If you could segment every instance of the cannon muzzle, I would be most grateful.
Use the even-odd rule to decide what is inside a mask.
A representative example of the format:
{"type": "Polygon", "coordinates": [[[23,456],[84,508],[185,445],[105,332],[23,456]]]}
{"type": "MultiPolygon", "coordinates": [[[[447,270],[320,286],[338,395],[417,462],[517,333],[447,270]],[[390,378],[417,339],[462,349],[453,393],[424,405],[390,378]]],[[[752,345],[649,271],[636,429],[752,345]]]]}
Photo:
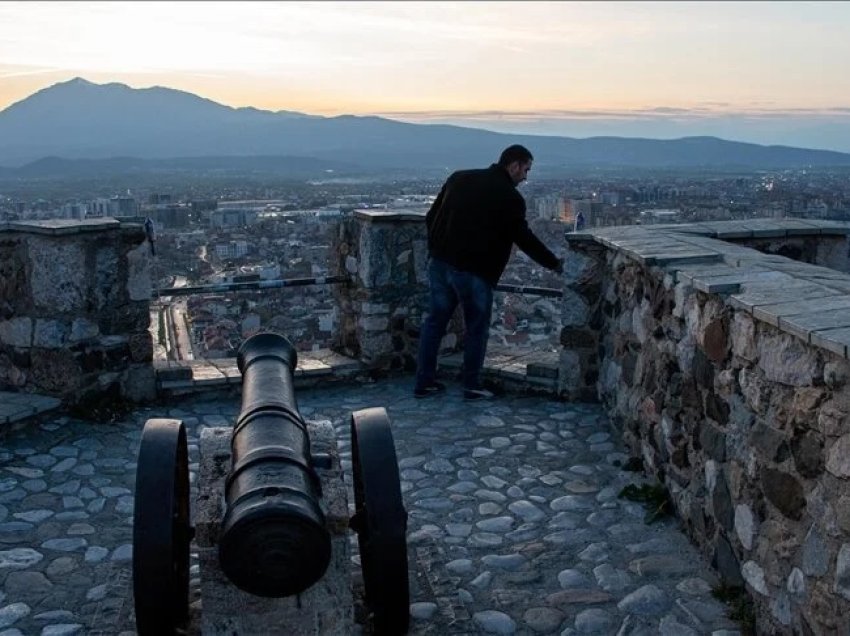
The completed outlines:
{"type": "Polygon", "coordinates": [[[297,362],[297,352],[289,340],[277,334],[265,333],[248,338],[239,349],[237,363],[243,377],[241,410],[232,433],[232,467],[225,486],[226,508],[219,545],[219,560],[223,571],[237,587],[252,594],[267,597],[283,597],[300,593],[316,583],[325,573],[331,557],[331,540],[319,502],[321,495],[320,481],[312,463],[309,438],[306,425],[298,410],[293,387],[293,375],[297,362]]]}

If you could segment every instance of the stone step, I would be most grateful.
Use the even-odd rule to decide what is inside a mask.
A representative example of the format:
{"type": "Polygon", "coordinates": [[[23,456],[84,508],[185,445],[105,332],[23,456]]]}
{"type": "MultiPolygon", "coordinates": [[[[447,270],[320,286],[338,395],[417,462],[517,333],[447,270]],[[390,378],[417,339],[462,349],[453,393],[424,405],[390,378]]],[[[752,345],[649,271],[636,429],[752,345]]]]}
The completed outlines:
{"type": "MultiPolygon", "coordinates": [[[[559,354],[555,351],[537,350],[522,348],[498,346],[489,346],[483,368],[483,379],[498,384],[505,384],[513,388],[527,388],[556,393],[558,389],[559,363],[559,354]]],[[[438,366],[440,370],[449,373],[459,372],[463,362],[463,353],[459,352],[439,357],[438,366]]]]}
{"type": "Polygon", "coordinates": [[[56,410],[61,406],[61,399],[37,394],[0,391],[0,426],[12,424],[38,415],[56,410]]]}
{"type": "MultiPolygon", "coordinates": [[[[241,386],[242,378],[237,365],[236,358],[223,358],[219,359],[200,359],[181,361],[154,361],[158,390],[168,393],[183,393],[225,386],[241,386]]],[[[328,349],[321,349],[316,351],[299,352],[297,366],[294,374],[295,386],[310,384],[312,380],[319,378],[335,379],[351,377],[361,372],[365,367],[359,362],[328,349]]]]}

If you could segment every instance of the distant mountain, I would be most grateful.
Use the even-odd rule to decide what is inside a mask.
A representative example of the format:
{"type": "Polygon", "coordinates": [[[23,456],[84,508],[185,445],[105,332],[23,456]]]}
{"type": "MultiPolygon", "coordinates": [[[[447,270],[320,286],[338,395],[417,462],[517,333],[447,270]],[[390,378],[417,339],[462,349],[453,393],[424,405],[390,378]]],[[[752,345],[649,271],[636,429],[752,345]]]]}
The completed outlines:
{"type": "Polygon", "coordinates": [[[361,171],[359,167],[341,162],[304,157],[257,156],[253,157],[237,157],[199,157],[156,159],[143,159],[132,157],[115,157],[104,159],[68,159],[57,157],[48,157],[28,163],[18,168],[0,168],[0,179],[79,178],[102,178],[118,176],[167,174],[172,177],[180,173],[225,176],[251,175],[260,176],[274,176],[290,178],[314,178],[319,176],[356,174],[361,171]]]}
{"type": "MultiPolygon", "coordinates": [[[[604,167],[667,168],[725,167],[760,168],[850,165],[850,154],[836,152],[734,142],[711,137],[691,137],[674,140],[661,140],[603,137],[580,139],[548,136],[510,135],[456,126],[411,124],[378,117],[339,116],[323,117],[288,111],[271,112],[250,108],[231,108],[186,92],[160,87],[136,89],[117,83],[100,85],[78,78],[42,90],[0,112],[0,165],[15,168],[46,157],[94,160],[112,158],[148,170],[156,166],[133,161],[181,158],[212,158],[222,169],[239,161],[269,161],[271,156],[283,160],[330,162],[356,170],[441,170],[489,164],[510,143],[525,143],[535,155],[537,168],[604,167]]],[[[50,175],[60,167],[69,171],[92,171],[94,164],[61,164],[49,159],[50,175]]],[[[25,172],[45,173],[45,163],[26,166],[25,172]]],[[[181,159],[186,169],[200,169],[181,159]]]]}

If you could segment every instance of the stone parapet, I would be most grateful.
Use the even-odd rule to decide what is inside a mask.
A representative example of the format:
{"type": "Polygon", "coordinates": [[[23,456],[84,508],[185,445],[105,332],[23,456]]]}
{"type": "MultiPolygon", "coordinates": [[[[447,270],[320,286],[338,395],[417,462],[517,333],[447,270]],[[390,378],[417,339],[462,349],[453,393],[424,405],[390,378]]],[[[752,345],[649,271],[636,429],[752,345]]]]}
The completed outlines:
{"type": "MultiPolygon", "coordinates": [[[[340,270],[349,274],[353,280],[349,286],[341,286],[335,290],[341,318],[335,350],[359,360],[374,370],[401,370],[410,371],[414,369],[419,330],[424,311],[427,307],[427,244],[424,214],[377,211],[358,211],[341,223],[336,250],[340,270]]],[[[443,348],[451,350],[457,344],[462,325],[459,312],[450,324],[443,348]]]]}
{"type": "MultiPolygon", "coordinates": [[[[174,396],[208,391],[219,392],[223,390],[241,390],[242,376],[237,364],[237,358],[221,358],[172,361],[155,361],[153,365],[155,370],[158,394],[162,396],[174,396]]],[[[329,349],[299,353],[296,369],[293,374],[294,386],[299,389],[354,380],[364,375],[366,370],[361,363],[330,350],[329,349]]]]}
{"type": "Polygon", "coordinates": [[[0,389],[42,393],[75,402],[106,394],[141,400],[153,397],[152,340],[148,328],[150,320],[148,306],[151,287],[149,250],[141,226],[124,225],[112,219],[81,221],[60,220],[9,223],[0,228],[0,389]]]}
{"type": "Polygon", "coordinates": [[[850,365],[847,348],[850,343],[850,276],[833,268],[846,269],[848,224],[791,219],[676,226],[620,227],[568,235],[567,288],[561,369],[574,374],[562,380],[569,395],[593,390],[605,405],[634,454],[642,459],[645,469],[663,480],[688,533],[729,584],[746,586],[757,607],[757,633],[848,633],[850,629],[850,498],[846,494],[850,471],[850,365]]]}

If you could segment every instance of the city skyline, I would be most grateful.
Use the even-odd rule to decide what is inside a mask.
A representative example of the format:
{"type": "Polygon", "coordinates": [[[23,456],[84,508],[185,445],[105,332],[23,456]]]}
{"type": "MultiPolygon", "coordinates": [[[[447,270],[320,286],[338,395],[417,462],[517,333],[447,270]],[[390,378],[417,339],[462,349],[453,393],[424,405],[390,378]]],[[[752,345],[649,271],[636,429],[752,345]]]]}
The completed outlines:
{"type": "Polygon", "coordinates": [[[321,115],[370,114],[419,123],[449,123],[507,132],[583,137],[605,135],[669,138],[709,134],[735,140],[850,151],[850,79],[841,66],[850,56],[850,44],[844,36],[850,23],[850,5],[841,2],[753,3],[412,2],[160,3],[116,2],[38,3],[2,2],[0,12],[0,110],[47,86],[78,76],[100,83],[119,82],[138,88],[158,85],[188,91],[230,106],[295,111],[321,115]]]}

